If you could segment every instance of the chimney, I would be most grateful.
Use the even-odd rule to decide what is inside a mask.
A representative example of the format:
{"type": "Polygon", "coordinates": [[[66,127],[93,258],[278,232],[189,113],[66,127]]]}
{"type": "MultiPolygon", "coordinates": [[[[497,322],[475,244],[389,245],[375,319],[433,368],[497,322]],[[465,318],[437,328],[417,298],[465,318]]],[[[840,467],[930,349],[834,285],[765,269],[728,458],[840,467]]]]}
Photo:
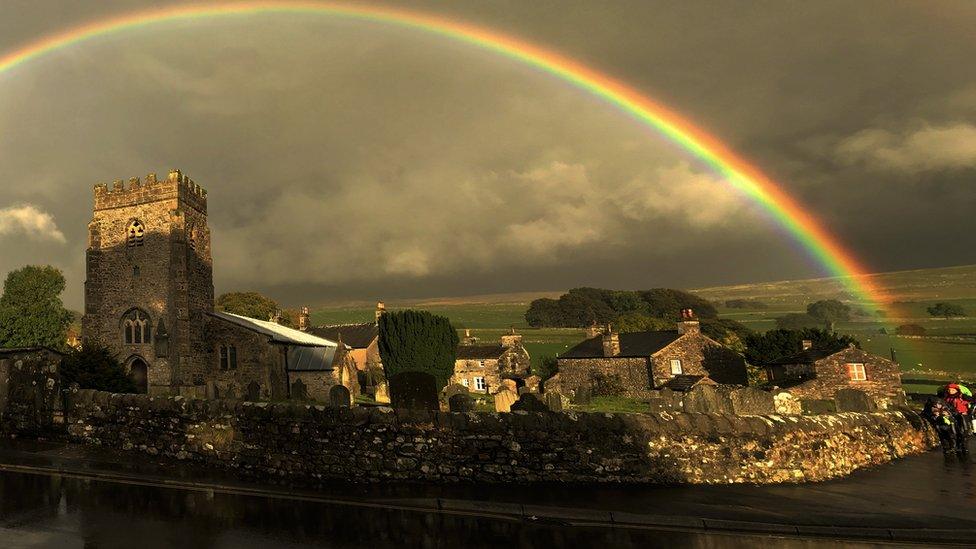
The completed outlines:
{"type": "Polygon", "coordinates": [[[280,324],[281,318],[281,312],[280,310],[276,310],[269,318],[269,322],[275,323],[276,324],[280,324]]]}
{"type": "Polygon", "coordinates": [[[386,311],[385,305],[383,301],[378,301],[376,306],[375,315],[375,320],[378,325],[380,317],[384,315],[386,311]]]}
{"type": "Polygon", "coordinates": [[[681,310],[681,319],[677,324],[677,332],[682,335],[687,334],[695,334],[700,333],[700,324],[697,318],[696,318],[692,309],[688,308],[681,310]]]}
{"type": "Polygon", "coordinates": [[[813,344],[812,340],[802,340],[801,346],[803,351],[810,350],[813,348],[813,344]]]}
{"type": "Polygon", "coordinates": [[[611,357],[618,356],[621,350],[620,347],[619,334],[612,331],[612,326],[608,324],[602,337],[603,353],[603,357],[611,357]]]}
{"type": "Polygon", "coordinates": [[[603,333],[602,327],[598,326],[595,319],[591,325],[591,326],[587,327],[585,331],[586,338],[591,339],[600,335],[603,333]]]}
{"type": "Polygon", "coordinates": [[[302,307],[298,318],[299,330],[305,332],[308,330],[309,326],[310,316],[308,307],[302,307]]]}
{"type": "Polygon", "coordinates": [[[465,331],[465,335],[462,341],[462,345],[473,345],[478,342],[478,338],[471,335],[471,330],[466,328],[465,331]]]}
{"type": "Polygon", "coordinates": [[[501,345],[506,348],[510,348],[515,347],[521,344],[522,340],[522,336],[516,333],[514,327],[511,327],[510,334],[502,335],[500,341],[501,345]]]}

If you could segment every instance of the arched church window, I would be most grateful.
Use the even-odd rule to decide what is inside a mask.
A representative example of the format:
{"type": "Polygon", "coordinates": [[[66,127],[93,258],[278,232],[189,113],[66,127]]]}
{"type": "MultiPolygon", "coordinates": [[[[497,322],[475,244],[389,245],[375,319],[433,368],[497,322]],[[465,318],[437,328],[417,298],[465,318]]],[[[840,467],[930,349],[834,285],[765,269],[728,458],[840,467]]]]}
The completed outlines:
{"type": "Polygon", "coordinates": [[[190,249],[196,250],[197,245],[197,233],[196,229],[194,225],[190,225],[187,232],[187,237],[190,249]]]}
{"type": "Polygon", "coordinates": [[[143,246],[145,235],[145,228],[141,221],[137,220],[132,220],[127,229],[127,245],[130,247],[143,246]]]}
{"type": "Polygon", "coordinates": [[[235,345],[220,345],[220,370],[237,370],[237,350],[235,345]]]}
{"type": "Polygon", "coordinates": [[[123,336],[125,344],[147,344],[152,342],[152,325],[149,316],[144,312],[134,308],[123,317],[122,326],[123,336]]]}

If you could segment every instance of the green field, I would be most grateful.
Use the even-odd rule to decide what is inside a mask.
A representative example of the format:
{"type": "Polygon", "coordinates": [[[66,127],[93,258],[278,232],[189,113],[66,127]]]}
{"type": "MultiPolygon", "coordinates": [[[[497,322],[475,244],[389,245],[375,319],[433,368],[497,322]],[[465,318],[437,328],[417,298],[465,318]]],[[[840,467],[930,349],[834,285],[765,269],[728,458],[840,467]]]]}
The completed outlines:
{"type": "MultiPolygon", "coordinates": [[[[807,303],[822,299],[839,299],[850,305],[856,313],[851,321],[838,324],[837,331],[856,336],[866,350],[887,357],[893,348],[907,378],[941,379],[976,376],[976,316],[947,320],[929,316],[925,308],[940,301],[959,304],[971,315],[976,315],[976,265],[968,266],[886,273],[872,275],[873,283],[896,301],[897,317],[875,315],[872,306],[851,297],[840,279],[833,278],[749,284],[691,290],[716,304],[721,317],[737,320],[755,331],[765,331],[775,327],[775,318],[791,312],[804,312],[807,303]],[[918,324],[927,330],[925,338],[910,338],[881,334],[882,327],[891,335],[895,326],[909,323],[918,324]],[[758,310],[728,309],[723,303],[730,299],[762,300],[769,308],[758,310]]],[[[543,356],[561,353],[584,339],[584,331],[573,329],[531,329],[526,324],[523,316],[532,298],[559,295],[551,293],[513,296],[479,296],[475,302],[466,303],[464,298],[386,304],[391,311],[400,308],[420,308],[448,317],[459,330],[467,328],[484,343],[497,341],[501,334],[514,327],[524,335],[524,343],[533,358],[534,366],[543,356]]],[[[325,307],[313,312],[313,324],[329,324],[367,322],[374,318],[373,306],[325,307]]],[[[909,391],[929,391],[932,387],[914,386],[909,391]]]]}

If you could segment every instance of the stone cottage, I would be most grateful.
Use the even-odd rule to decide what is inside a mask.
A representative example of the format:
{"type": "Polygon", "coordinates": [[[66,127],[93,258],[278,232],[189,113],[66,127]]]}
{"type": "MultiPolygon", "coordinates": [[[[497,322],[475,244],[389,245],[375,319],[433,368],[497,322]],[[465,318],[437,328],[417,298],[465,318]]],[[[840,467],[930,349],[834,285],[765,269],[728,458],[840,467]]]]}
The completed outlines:
{"type": "MultiPolygon", "coordinates": [[[[488,393],[495,394],[501,387],[501,379],[523,380],[530,375],[530,356],[522,343],[522,336],[513,329],[510,334],[502,335],[498,344],[463,344],[458,346],[454,374],[449,383],[463,385],[473,392],[488,393]]],[[[467,337],[464,341],[471,342],[473,338],[467,337]]]]}
{"type": "Polygon", "coordinates": [[[265,322],[214,312],[213,268],[206,191],[179,170],[172,170],[164,180],[151,173],[143,180],[131,178],[127,185],[118,179],[111,188],[104,184],[95,185],[93,218],[89,224],[85,290],[85,312],[82,322],[82,340],[108,349],[122,364],[141,392],[206,397],[287,398],[298,378],[315,395],[318,387],[338,382],[353,394],[357,389],[355,375],[343,375],[344,350],[335,342],[265,322]]]}
{"type": "Polygon", "coordinates": [[[905,396],[901,382],[901,374],[898,364],[885,358],[867,352],[852,345],[843,348],[813,349],[810,341],[804,341],[802,350],[797,354],[781,358],[765,364],[770,384],[785,388],[795,397],[805,400],[833,400],[840,389],[855,389],[867,393],[881,409],[891,405],[904,403],[905,396]]]}
{"type": "Polygon", "coordinates": [[[348,354],[355,365],[361,390],[372,395],[376,386],[385,379],[382,367],[382,361],[379,350],[378,337],[378,325],[379,319],[385,312],[385,306],[383,302],[377,302],[374,322],[355,324],[329,325],[315,327],[308,325],[308,308],[303,308],[299,323],[300,329],[312,335],[328,340],[343,343],[348,349],[348,354]]]}
{"type": "Polygon", "coordinates": [[[609,325],[603,334],[588,339],[557,357],[558,374],[546,384],[546,390],[573,391],[584,387],[595,394],[612,394],[640,398],[653,397],[652,391],[673,385],[676,390],[686,390],[703,380],[724,384],[748,384],[744,358],[739,354],[702,334],[699,323],[690,311],[685,310],[675,330],[617,333],[609,325]]]}

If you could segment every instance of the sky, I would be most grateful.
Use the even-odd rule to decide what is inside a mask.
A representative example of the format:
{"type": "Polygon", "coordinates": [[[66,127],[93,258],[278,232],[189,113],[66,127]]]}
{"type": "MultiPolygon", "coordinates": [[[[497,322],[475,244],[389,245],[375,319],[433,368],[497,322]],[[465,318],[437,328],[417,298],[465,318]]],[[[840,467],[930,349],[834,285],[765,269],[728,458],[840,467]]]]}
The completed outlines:
{"type": "MultiPolygon", "coordinates": [[[[821,276],[825,272],[771,219],[693,157],[604,101],[547,74],[484,50],[419,31],[333,17],[304,14],[241,16],[150,25],[75,44],[0,74],[0,273],[27,264],[54,264],[66,272],[68,305],[81,309],[86,238],[94,184],[179,168],[208,190],[216,291],[259,290],[288,305],[555,290],[585,285],[629,289],[665,286],[683,288],[821,276]]],[[[975,2],[819,1],[696,2],[635,0],[417,1],[387,3],[493,28],[554,50],[628,83],[702,127],[756,165],[818,217],[873,272],[974,263],[976,254],[976,71],[975,2]]],[[[50,33],[161,2],[5,0],[0,5],[0,53],[50,33]]]]}

